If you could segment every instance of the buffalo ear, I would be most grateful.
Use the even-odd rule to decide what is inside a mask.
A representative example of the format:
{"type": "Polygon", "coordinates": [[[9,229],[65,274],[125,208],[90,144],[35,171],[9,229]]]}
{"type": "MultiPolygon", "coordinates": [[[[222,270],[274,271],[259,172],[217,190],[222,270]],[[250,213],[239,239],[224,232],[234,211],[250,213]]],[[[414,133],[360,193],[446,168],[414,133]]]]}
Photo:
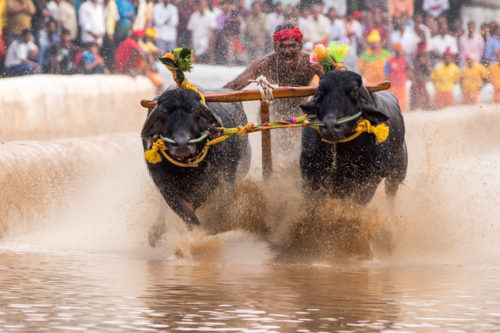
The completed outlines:
{"type": "Polygon", "coordinates": [[[389,118],[389,117],[371,105],[364,105],[361,110],[363,114],[363,118],[364,118],[370,121],[371,123],[376,124],[382,123],[386,122],[389,118]]]}
{"type": "Polygon", "coordinates": [[[317,114],[317,113],[319,109],[319,104],[317,98],[314,97],[309,101],[304,104],[301,104],[300,106],[303,112],[308,115],[317,114]]]}

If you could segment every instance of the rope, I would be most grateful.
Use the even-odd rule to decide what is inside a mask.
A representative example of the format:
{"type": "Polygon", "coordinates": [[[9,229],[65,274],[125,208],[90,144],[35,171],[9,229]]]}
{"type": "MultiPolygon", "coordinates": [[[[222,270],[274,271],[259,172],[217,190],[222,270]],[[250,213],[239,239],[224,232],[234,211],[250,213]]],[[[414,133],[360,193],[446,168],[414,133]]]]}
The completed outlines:
{"type": "Polygon", "coordinates": [[[205,158],[208,152],[208,144],[205,145],[202,152],[191,160],[184,162],[178,161],[171,157],[167,152],[167,148],[164,141],[161,138],[154,142],[151,149],[144,152],[144,156],[146,160],[150,163],[154,164],[158,163],[162,161],[161,154],[167,160],[171,163],[177,166],[182,167],[197,167],[205,158]]]}
{"type": "Polygon", "coordinates": [[[259,77],[254,80],[249,80],[250,82],[255,83],[256,83],[258,88],[261,95],[261,99],[264,100],[269,101],[273,99],[274,99],[273,93],[273,89],[280,87],[278,86],[280,85],[270,83],[264,75],[260,75],[259,77]]]}
{"type": "MultiPolygon", "coordinates": [[[[163,139],[161,138],[154,142],[152,148],[144,153],[144,156],[147,161],[154,164],[162,161],[161,154],[167,160],[173,164],[182,167],[195,167],[204,160],[208,152],[209,147],[213,145],[224,141],[232,136],[236,135],[243,136],[250,133],[275,129],[281,129],[303,127],[310,127],[316,129],[319,133],[319,127],[324,126],[322,122],[309,122],[309,115],[305,115],[300,117],[282,121],[272,122],[256,125],[251,122],[243,126],[238,126],[234,128],[229,128],[219,127],[215,128],[223,135],[207,141],[202,152],[191,161],[183,162],[177,161],[167,154],[167,148],[163,139]]],[[[323,141],[331,144],[348,142],[356,138],[363,133],[374,134],[377,143],[383,142],[387,139],[389,132],[389,127],[385,124],[380,124],[376,126],[372,125],[369,120],[359,118],[362,112],[358,112],[357,114],[339,119],[337,123],[343,123],[357,119],[359,119],[352,135],[344,139],[334,142],[323,139],[323,141]]]]}

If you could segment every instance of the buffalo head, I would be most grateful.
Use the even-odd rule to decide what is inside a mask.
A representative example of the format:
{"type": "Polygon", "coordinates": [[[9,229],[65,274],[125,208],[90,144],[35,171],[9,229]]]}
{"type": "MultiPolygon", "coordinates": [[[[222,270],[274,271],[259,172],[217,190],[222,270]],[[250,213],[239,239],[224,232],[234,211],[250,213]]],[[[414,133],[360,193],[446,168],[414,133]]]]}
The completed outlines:
{"type": "Polygon", "coordinates": [[[356,119],[345,122],[339,122],[339,120],[352,116],[359,112],[362,112],[361,118],[367,119],[374,125],[388,120],[387,116],[380,112],[373,106],[364,103],[361,97],[362,79],[360,75],[351,71],[329,71],[321,77],[316,93],[310,101],[300,106],[304,113],[317,116],[324,126],[320,127],[320,133],[323,138],[329,141],[335,142],[350,136],[356,126],[356,119]]]}
{"type": "Polygon", "coordinates": [[[156,105],[149,114],[141,131],[141,136],[145,140],[148,150],[155,139],[162,138],[165,142],[169,155],[179,160],[191,157],[201,153],[205,144],[205,137],[213,126],[220,126],[220,122],[213,112],[202,102],[200,96],[195,91],[187,89],[180,89],[178,90],[169,90],[163,93],[159,98],[156,105]]]}

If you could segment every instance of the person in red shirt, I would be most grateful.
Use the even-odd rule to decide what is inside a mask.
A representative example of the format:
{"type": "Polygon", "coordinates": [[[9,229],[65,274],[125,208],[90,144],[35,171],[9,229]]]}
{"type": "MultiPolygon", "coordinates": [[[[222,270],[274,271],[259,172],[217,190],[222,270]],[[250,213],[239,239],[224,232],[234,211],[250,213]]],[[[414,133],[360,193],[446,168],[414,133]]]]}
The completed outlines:
{"type": "Polygon", "coordinates": [[[115,59],[114,64],[115,72],[121,74],[137,74],[145,71],[144,64],[147,60],[147,56],[141,47],[138,42],[144,35],[145,31],[143,29],[138,31],[133,31],[130,37],[126,38],[123,42],[121,42],[116,50],[115,59]]]}
{"type": "Polygon", "coordinates": [[[406,86],[408,79],[408,71],[410,68],[410,62],[408,57],[403,54],[403,49],[402,44],[396,42],[393,46],[394,55],[389,57],[385,65],[384,69],[385,79],[390,81],[391,85],[390,89],[398,99],[401,111],[405,111],[407,107],[407,91],[406,86]]]}

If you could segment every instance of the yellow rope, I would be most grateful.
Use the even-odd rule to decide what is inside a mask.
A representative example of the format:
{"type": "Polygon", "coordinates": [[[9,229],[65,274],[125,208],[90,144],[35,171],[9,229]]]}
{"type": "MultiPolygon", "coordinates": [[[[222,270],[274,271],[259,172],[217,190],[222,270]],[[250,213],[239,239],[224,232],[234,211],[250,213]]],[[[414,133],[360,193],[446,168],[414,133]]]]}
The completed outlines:
{"type": "Polygon", "coordinates": [[[358,121],[356,129],[354,130],[354,134],[344,139],[337,141],[338,143],[348,142],[353,140],[363,133],[367,133],[374,134],[377,143],[384,142],[387,138],[389,134],[389,127],[385,124],[380,124],[376,126],[371,125],[370,121],[366,119],[361,119],[363,120],[358,121]]]}
{"type": "Polygon", "coordinates": [[[203,151],[194,161],[184,162],[177,161],[167,154],[167,149],[163,140],[159,139],[155,142],[154,142],[151,149],[144,152],[144,156],[146,160],[150,163],[154,164],[158,163],[162,161],[161,155],[171,163],[177,166],[182,167],[197,167],[199,163],[203,161],[207,154],[209,145],[207,144],[204,146],[203,151]]]}

